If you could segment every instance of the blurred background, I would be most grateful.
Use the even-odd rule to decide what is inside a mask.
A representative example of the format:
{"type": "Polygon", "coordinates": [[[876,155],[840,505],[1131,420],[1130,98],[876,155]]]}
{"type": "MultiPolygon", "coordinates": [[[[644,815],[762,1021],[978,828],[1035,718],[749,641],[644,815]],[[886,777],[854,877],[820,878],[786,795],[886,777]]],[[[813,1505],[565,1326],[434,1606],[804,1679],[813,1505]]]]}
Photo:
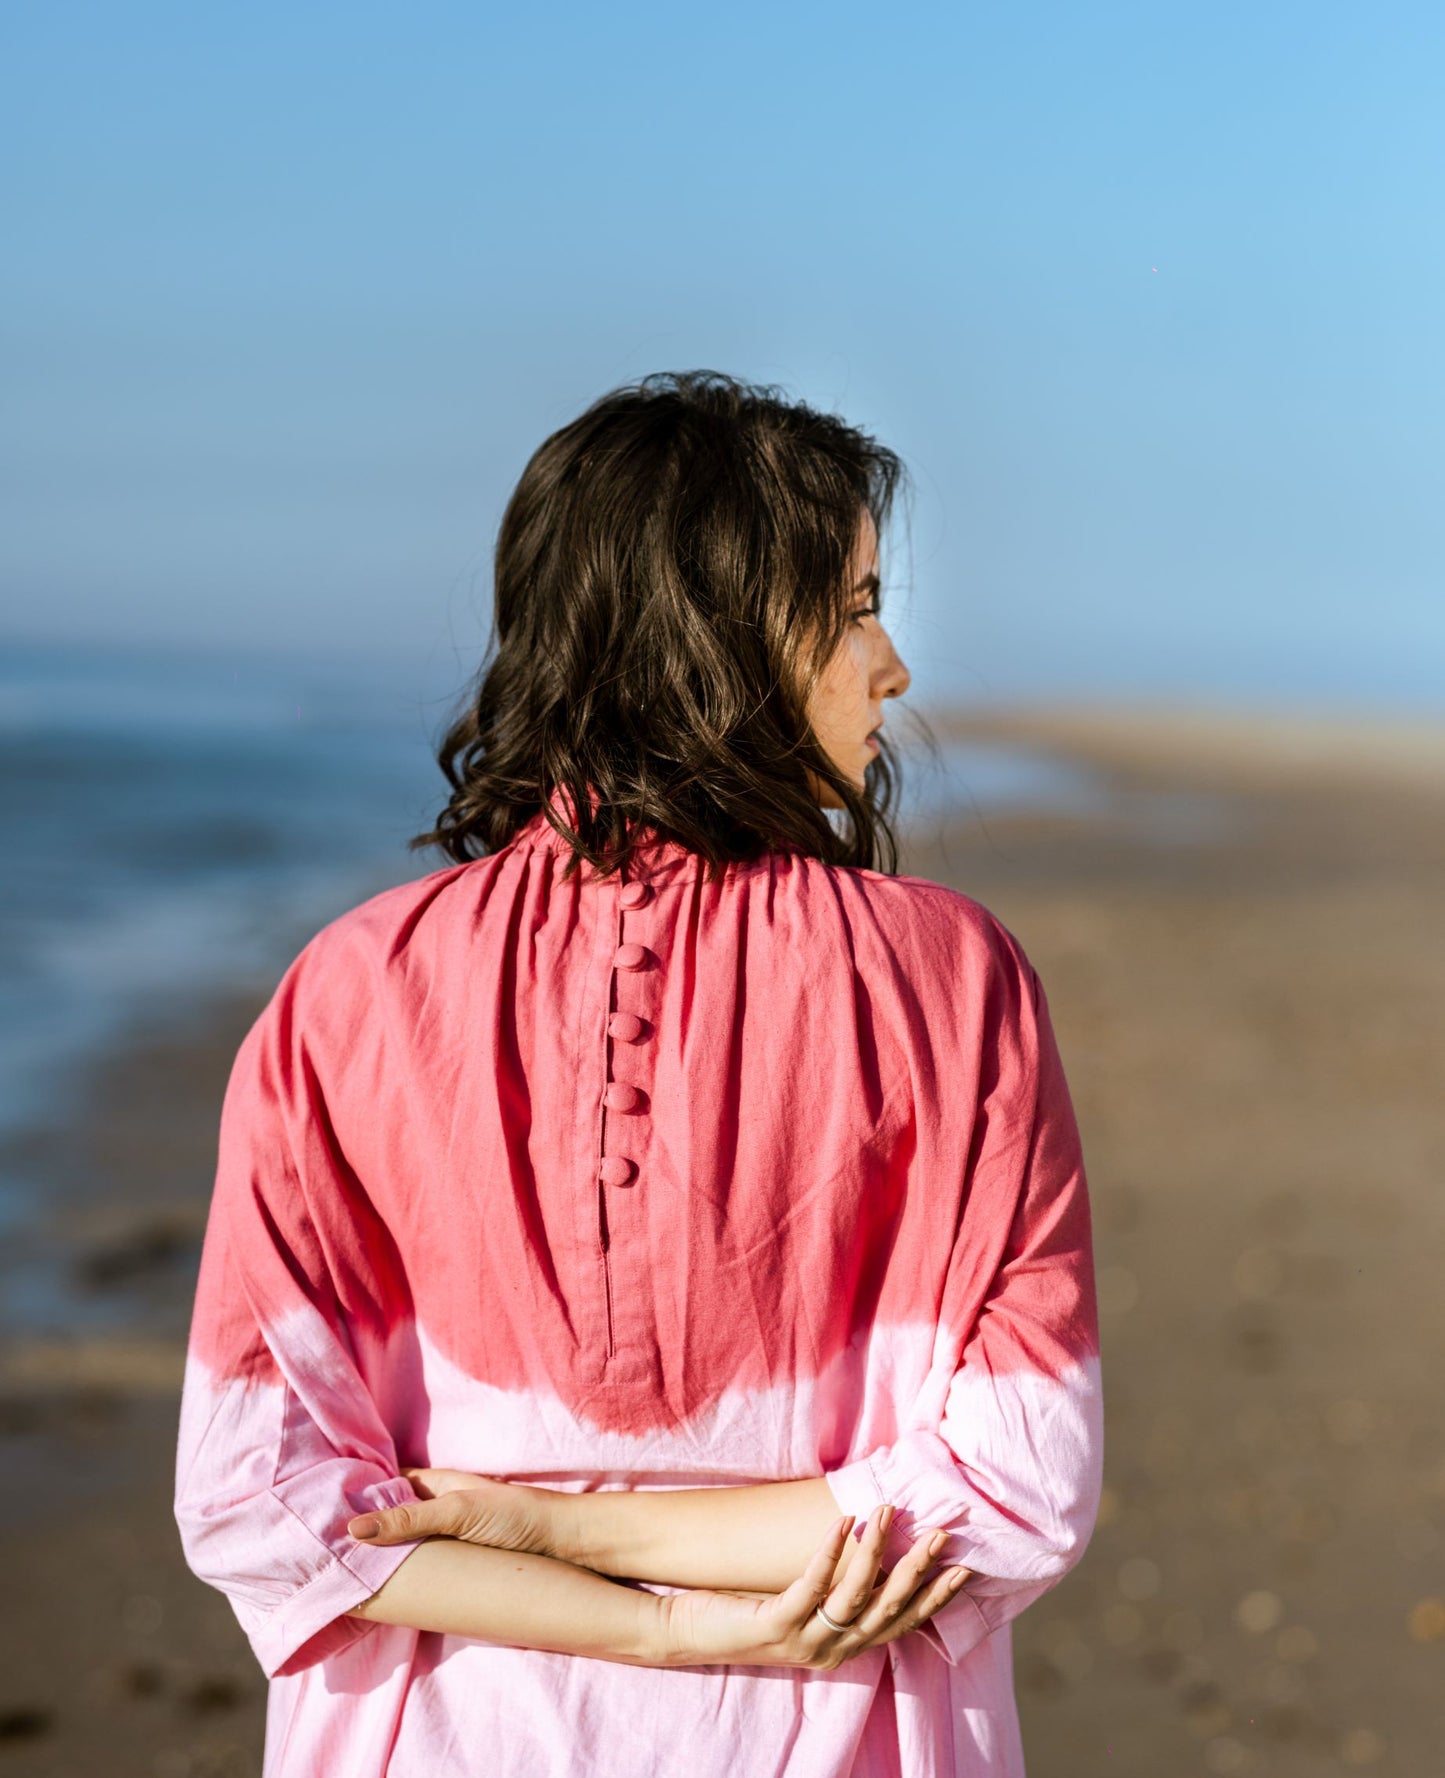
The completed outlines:
{"type": "Polygon", "coordinates": [[[1445,1158],[1445,502],[1445,228],[1445,14],[1425,4],[1090,5],[677,8],[77,5],[8,10],[0,53],[7,275],[0,296],[0,812],[8,855],[0,895],[0,1541],[9,1597],[0,1670],[0,1773],[226,1775],[258,1771],[263,1685],[225,1603],[182,1568],[168,1505],[180,1360],[224,1082],[237,1043],[292,955],[318,927],[371,892],[442,862],[405,849],[441,803],[432,743],[487,644],[489,553],[503,503],[534,446],[606,389],[656,369],[718,368],[774,384],[874,431],[908,460],[914,498],[885,555],[884,615],[911,670],[906,867],[982,899],[1021,937],[1048,989],[1091,1163],[1108,1409],[1107,1487],[1098,1532],[1081,1566],[1015,1627],[1018,1690],[1033,1778],[1438,1772],[1445,1743],[1445,1419],[1440,1410],[1445,1158]]]}

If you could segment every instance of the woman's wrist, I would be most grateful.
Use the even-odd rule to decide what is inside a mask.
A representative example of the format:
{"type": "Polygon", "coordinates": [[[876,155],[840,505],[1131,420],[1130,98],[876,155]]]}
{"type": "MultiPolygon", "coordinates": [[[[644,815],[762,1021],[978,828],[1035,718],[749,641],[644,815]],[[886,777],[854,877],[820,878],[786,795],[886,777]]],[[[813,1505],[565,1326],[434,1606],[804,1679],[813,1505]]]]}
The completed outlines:
{"type": "Polygon", "coordinates": [[[685,1613],[678,1610],[677,1601],[687,1597],[683,1594],[649,1595],[657,1607],[654,1652],[650,1664],[665,1668],[710,1664],[722,1658],[715,1653],[709,1654],[699,1646],[696,1634],[689,1634],[685,1613]]]}
{"type": "Polygon", "coordinates": [[[619,1533],[630,1495],[625,1490],[573,1491],[554,1492],[543,1514],[543,1534],[548,1546],[545,1553],[578,1567],[615,1578],[634,1578],[619,1562],[619,1533]]]}
{"type": "Polygon", "coordinates": [[[630,1631],[621,1657],[626,1663],[651,1667],[665,1667],[677,1664],[667,1600],[644,1589],[616,1586],[614,1591],[627,1595],[630,1631]]]}

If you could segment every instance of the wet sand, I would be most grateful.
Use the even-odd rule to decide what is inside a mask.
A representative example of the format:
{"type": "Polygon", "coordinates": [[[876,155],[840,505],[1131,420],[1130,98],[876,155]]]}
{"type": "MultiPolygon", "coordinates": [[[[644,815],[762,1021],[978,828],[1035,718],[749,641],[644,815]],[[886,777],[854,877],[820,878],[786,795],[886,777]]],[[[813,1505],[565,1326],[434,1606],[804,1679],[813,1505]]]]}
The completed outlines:
{"type": "MultiPolygon", "coordinates": [[[[1104,772],[1112,800],[1079,819],[1048,813],[970,816],[911,844],[904,868],[957,886],[991,906],[1024,942],[1047,988],[1089,1156],[1100,1285],[1108,1440],[1104,1513],[1084,1562],[1016,1625],[1017,1682],[1032,1778],[1349,1774],[1428,1778],[1445,1758],[1445,1427],[1438,1379],[1445,1346],[1445,943],[1445,750],[1432,735],[1238,725],[1202,718],[1014,712],[958,723],[959,736],[1031,743],[1104,772]]],[[[187,1031],[139,1034],[90,1078],[78,1116],[26,1138],[26,1171],[55,1184],[55,1223],[21,1260],[64,1281],[83,1311],[79,1331],[11,1339],[0,1352],[1,1545],[9,1592],[0,1666],[0,1773],[222,1775],[257,1772],[264,1686],[225,1602],[184,1570],[168,1508],[181,1343],[226,1071],[255,1005],[234,1001],[201,1010],[187,1031]]]]}

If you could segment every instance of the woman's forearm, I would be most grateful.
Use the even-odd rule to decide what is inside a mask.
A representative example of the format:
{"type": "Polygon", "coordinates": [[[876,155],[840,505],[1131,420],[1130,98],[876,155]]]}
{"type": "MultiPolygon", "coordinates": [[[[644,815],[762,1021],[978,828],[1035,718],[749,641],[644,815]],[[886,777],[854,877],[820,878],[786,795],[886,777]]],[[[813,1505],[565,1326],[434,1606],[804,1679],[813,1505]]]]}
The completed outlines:
{"type": "Polygon", "coordinates": [[[348,1615],[411,1628],[453,1634],[512,1646],[587,1656],[637,1665],[667,1665],[661,1601],[653,1594],[626,1587],[558,1560],[438,1538],[419,1545],[374,1595],[348,1615]]]}
{"type": "Polygon", "coordinates": [[[685,1489],[606,1490],[558,1496],[555,1510],[556,1554],[606,1575],[689,1588],[726,1588],[775,1593],[788,1586],[802,1571],[840,1511],[825,1479],[819,1478],[744,1486],[685,1489]]]}
{"type": "MultiPolygon", "coordinates": [[[[825,1477],[734,1486],[583,1490],[550,1488],[445,1469],[407,1469],[402,1472],[420,1496],[416,1501],[357,1517],[348,1528],[359,1541],[403,1543],[425,1536],[447,1537],[490,1548],[532,1552],[608,1576],[683,1589],[776,1595],[794,1582],[816,1555],[839,1516],[839,1506],[825,1477]]],[[[846,1536],[834,1567],[835,1584],[855,1545],[846,1536]]],[[[856,1538],[864,1535],[864,1525],[852,1526],[856,1538]]],[[[879,1507],[869,1521],[892,1510],[879,1507]]]]}

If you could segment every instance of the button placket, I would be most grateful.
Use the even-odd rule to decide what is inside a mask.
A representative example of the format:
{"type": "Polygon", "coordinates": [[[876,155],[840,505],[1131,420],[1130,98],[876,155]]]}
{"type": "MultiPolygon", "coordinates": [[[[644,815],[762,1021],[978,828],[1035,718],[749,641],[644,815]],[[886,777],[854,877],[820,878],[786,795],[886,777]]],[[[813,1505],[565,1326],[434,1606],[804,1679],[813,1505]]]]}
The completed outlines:
{"type": "Polygon", "coordinates": [[[612,1390],[656,1386],[658,1354],[656,1293],[652,1247],[667,1205],[654,1200],[669,1166],[668,1150],[650,1121],[660,1084],[654,1040],[659,1038],[667,1000],[666,975],[677,940],[674,924],[679,910],[670,893],[680,879],[667,862],[655,873],[645,864],[636,879],[617,882],[610,905],[615,921],[602,923],[614,945],[606,1014],[599,1116],[603,1131],[602,1158],[622,1162],[615,1172],[618,1190],[603,1176],[595,1188],[607,1235],[604,1254],[608,1339],[598,1374],[612,1390]]]}
{"type": "MultiPolygon", "coordinates": [[[[647,1031],[647,1022],[634,1013],[618,1009],[610,1013],[606,1023],[608,1046],[602,1104],[601,1149],[597,1175],[601,1185],[619,1187],[635,1185],[639,1168],[633,1157],[608,1153],[609,1113],[632,1116],[646,1109],[646,1095],[636,1085],[612,1079],[613,1043],[637,1043],[647,1031]]],[[[609,997],[615,1001],[618,972],[631,973],[642,971],[654,958],[645,945],[621,938],[626,913],[638,911],[650,902],[654,893],[650,885],[634,880],[621,885],[618,891],[618,944],[614,952],[609,997]]]]}

